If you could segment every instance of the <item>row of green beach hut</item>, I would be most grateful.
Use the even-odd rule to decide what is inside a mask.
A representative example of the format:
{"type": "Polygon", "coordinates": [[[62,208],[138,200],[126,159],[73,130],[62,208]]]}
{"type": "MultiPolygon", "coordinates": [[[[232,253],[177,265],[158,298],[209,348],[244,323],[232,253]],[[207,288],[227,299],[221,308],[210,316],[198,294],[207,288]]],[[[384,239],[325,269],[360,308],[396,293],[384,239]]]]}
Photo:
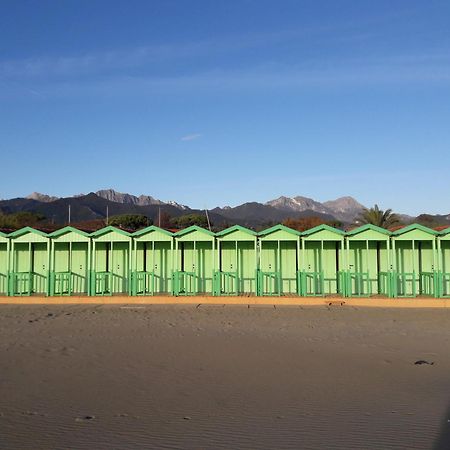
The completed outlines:
{"type": "Polygon", "coordinates": [[[110,226],[89,234],[71,227],[66,227],[49,234],[27,227],[9,234],[0,233],[0,295],[13,296],[47,295],[51,296],[170,295],[176,296],[195,295],[322,296],[360,296],[415,297],[419,296],[450,297],[450,228],[440,232],[414,223],[393,232],[367,224],[346,233],[325,224],[300,233],[280,224],[258,233],[240,226],[234,226],[217,233],[195,226],[173,233],[153,226],[131,233],[110,226]]]}

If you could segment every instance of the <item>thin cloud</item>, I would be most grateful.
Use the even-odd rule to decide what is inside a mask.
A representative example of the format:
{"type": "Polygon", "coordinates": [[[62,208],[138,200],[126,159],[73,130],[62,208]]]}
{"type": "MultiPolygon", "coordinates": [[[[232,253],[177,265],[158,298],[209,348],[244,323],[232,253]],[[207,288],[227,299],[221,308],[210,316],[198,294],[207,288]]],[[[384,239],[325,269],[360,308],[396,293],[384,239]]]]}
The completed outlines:
{"type": "MultiPolygon", "coordinates": [[[[314,89],[318,90],[340,88],[364,88],[368,86],[398,86],[402,87],[433,84],[447,87],[450,83],[450,58],[439,54],[432,55],[398,55],[396,59],[392,57],[342,60],[332,65],[325,63],[312,65],[304,63],[295,65],[289,64],[266,64],[234,70],[217,69],[190,74],[158,76],[114,76],[98,79],[34,83],[32,93],[18,82],[7,84],[0,78],[0,98],[10,98],[23,95],[24,91],[37,98],[37,92],[44,98],[55,98],[88,96],[115,97],[135,95],[139,96],[167,94],[176,95],[195,92],[197,95],[212,92],[255,92],[271,90],[277,91],[314,89]]],[[[199,132],[179,138],[182,142],[200,138],[199,132]]]]}
{"type": "Polygon", "coordinates": [[[194,133],[196,134],[191,134],[184,136],[179,139],[182,141],[190,141],[195,140],[201,137],[203,135],[199,133],[194,133]]]}
{"type": "MultiPolygon", "coordinates": [[[[335,40],[334,34],[339,31],[345,34],[347,39],[360,39],[361,31],[355,31],[353,24],[348,23],[337,26],[332,24],[300,29],[293,29],[274,32],[254,33],[247,33],[243,35],[230,35],[215,39],[208,39],[183,43],[173,42],[157,45],[146,45],[129,48],[115,48],[101,52],[88,52],[84,54],[72,55],[62,55],[51,57],[43,55],[27,58],[7,60],[0,60],[0,76],[11,78],[76,78],[82,76],[97,75],[111,71],[126,71],[139,68],[146,67],[157,62],[177,62],[184,58],[189,59],[202,57],[206,55],[214,55],[232,53],[255,48],[265,48],[269,45],[282,45],[288,42],[299,42],[305,39],[312,39],[326,38],[335,40]]],[[[364,33],[364,40],[368,37],[364,33]]]]}
{"type": "Polygon", "coordinates": [[[168,62],[178,61],[183,58],[190,59],[218,53],[235,53],[242,50],[280,44],[317,33],[325,32],[330,29],[324,27],[319,29],[292,30],[270,33],[257,33],[235,36],[230,36],[219,39],[209,39],[184,43],[170,43],[158,45],[150,45],[131,48],[118,48],[103,52],[93,52],[80,55],[63,55],[56,57],[48,57],[44,56],[12,60],[0,60],[0,77],[46,78],[53,77],[73,78],[104,73],[112,70],[117,71],[145,67],[156,62],[170,61],[168,62]]]}

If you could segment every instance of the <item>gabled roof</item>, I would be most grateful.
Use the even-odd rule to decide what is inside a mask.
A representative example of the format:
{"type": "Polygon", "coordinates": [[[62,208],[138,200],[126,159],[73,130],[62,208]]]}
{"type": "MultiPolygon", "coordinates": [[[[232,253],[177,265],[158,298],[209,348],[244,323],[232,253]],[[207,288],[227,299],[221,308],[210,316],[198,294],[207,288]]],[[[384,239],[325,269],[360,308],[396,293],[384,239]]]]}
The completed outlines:
{"type": "Polygon", "coordinates": [[[371,224],[367,224],[360,226],[351,230],[346,233],[349,236],[353,236],[365,231],[369,230],[377,232],[390,236],[391,234],[388,230],[378,226],[371,224]]]}
{"type": "Polygon", "coordinates": [[[339,235],[344,236],[345,233],[341,230],[337,229],[326,224],[321,224],[319,225],[314,227],[301,233],[304,236],[309,236],[318,232],[323,231],[327,231],[338,234],[339,235]]]}
{"type": "Polygon", "coordinates": [[[67,226],[65,227],[48,234],[49,237],[54,238],[61,236],[67,233],[72,232],[80,235],[85,237],[89,237],[89,233],[87,233],[71,226],[67,226]]]}
{"type": "Polygon", "coordinates": [[[302,234],[298,231],[293,229],[286,226],[282,224],[276,224],[278,225],[273,226],[258,233],[259,236],[266,236],[274,232],[279,231],[284,231],[291,234],[298,236],[302,234]]]}
{"type": "Polygon", "coordinates": [[[192,232],[196,231],[207,234],[210,236],[215,236],[213,232],[210,231],[196,225],[192,225],[175,233],[174,235],[175,237],[182,236],[183,236],[192,232]]]}
{"type": "Polygon", "coordinates": [[[167,235],[168,236],[172,237],[174,235],[171,232],[161,228],[154,225],[152,225],[132,233],[132,236],[139,236],[144,235],[150,232],[157,231],[167,235]]]}
{"type": "Polygon", "coordinates": [[[45,233],[41,231],[28,226],[25,227],[20,229],[13,232],[8,235],[9,237],[14,238],[30,233],[39,235],[43,237],[47,237],[49,236],[45,233]]]}
{"type": "Polygon", "coordinates": [[[402,228],[392,232],[392,235],[395,236],[401,235],[414,230],[419,230],[425,233],[427,233],[432,235],[436,235],[439,233],[438,232],[432,229],[427,227],[420,224],[414,223],[402,228]]]}
{"type": "Polygon", "coordinates": [[[442,229],[436,229],[438,228],[434,229],[439,232],[437,233],[440,235],[446,235],[450,233],[450,226],[447,226],[443,227],[438,227],[442,229]]]}
{"type": "Polygon", "coordinates": [[[92,237],[98,237],[106,234],[110,232],[116,232],[124,236],[129,237],[131,236],[131,234],[121,229],[117,228],[113,226],[108,226],[94,232],[89,235],[92,237]]]}
{"type": "Polygon", "coordinates": [[[256,232],[247,228],[243,227],[239,225],[234,225],[230,227],[217,233],[216,236],[219,237],[225,236],[236,231],[240,231],[248,234],[255,237],[257,234],[256,232]]]}

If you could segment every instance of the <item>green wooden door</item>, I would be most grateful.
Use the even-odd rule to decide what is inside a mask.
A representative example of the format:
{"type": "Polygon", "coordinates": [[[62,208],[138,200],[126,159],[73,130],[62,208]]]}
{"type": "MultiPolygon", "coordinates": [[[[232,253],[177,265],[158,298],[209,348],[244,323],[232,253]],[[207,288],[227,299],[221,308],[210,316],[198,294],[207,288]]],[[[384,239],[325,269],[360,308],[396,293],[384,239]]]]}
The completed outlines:
{"type": "Polygon", "coordinates": [[[146,242],[142,244],[141,259],[138,263],[139,270],[144,270],[148,275],[147,277],[148,293],[153,294],[157,293],[161,294],[170,292],[170,280],[171,276],[170,271],[170,242],[146,242]]]}
{"type": "Polygon", "coordinates": [[[238,263],[239,292],[246,294],[256,294],[256,255],[254,242],[250,241],[237,241],[238,263]]]}
{"type": "Polygon", "coordinates": [[[0,295],[4,295],[6,294],[8,290],[7,281],[7,275],[8,265],[7,261],[8,257],[7,248],[7,244],[5,241],[4,243],[0,243],[0,295]]]}
{"type": "Polygon", "coordinates": [[[111,242],[95,242],[95,251],[93,257],[94,265],[92,269],[93,275],[91,287],[91,291],[93,295],[109,295],[114,293],[113,288],[113,281],[111,271],[111,242]]]}
{"type": "Polygon", "coordinates": [[[39,294],[45,294],[47,290],[48,264],[48,258],[47,243],[31,243],[31,272],[33,277],[32,284],[32,292],[39,294]]]}
{"type": "Polygon", "coordinates": [[[441,240],[441,266],[442,264],[441,271],[441,295],[445,297],[450,297],[450,241],[446,240],[441,240]]]}
{"type": "Polygon", "coordinates": [[[293,294],[297,294],[297,272],[298,268],[297,253],[297,245],[296,241],[260,241],[260,258],[259,295],[293,294]]]}
{"type": "Polygon", "coordinates": [[[334,294],[338,293],[339,286],[338,285],[338,271],[341,270],[340,263],[342,260],[340,253],[339,242],[331,241],[325,241],[323,244],[323,256],[322,265],[324,277],[324,294],[334,294]]]}
{"type": "Polygon", "coordinates": [[[213,289],[213,246],[211,241],[200,241],[196,243],[194,255],[194,260],[195,272],[197,276],[197,288],[199,293],[212,293],[213,289]]]}
{"type": "Polygon", "coordinates": [[[26,242],[19,242],[14,244],[13,259],[13,267],[11,279],[11,291],[13,295],[32,295],[32,282],[33,280],[31,260],[31,244],[26,242]]]}
{"type": "Polygon", "coordinates": [[[268,296],[275,295],[281,295],[282,291],[281,273],[280,252],[278,241],[260,241],[260,263],[258,277],[258,295],[268,296]]]}
{"type": "Polygon", "coordinates": [[[435,272],[435,253],[432,241],[420,241],[417,243],[418,261],[418,295],[434,296],[437,289],[436,282],[437,284],[437,276],[435,272]]]}
{"type": "Polygon", "coordinates": [[[395,242],[395,261],[396,271],[394,283],[397,297],[412,297],[418,295],[418,278],[419,256],[416,246],[413,250],[413,242],[408,240],[402,241],[400,240],[395,242]]]}
{"type": "Polygon", "coordinates": [[[311,295],[316,296],[324,295],[323,271],[321,242],[315,241],[305,241],[303,244],[303,252],[302,287],[302,294],[307,296],[311,295]]]}
{"type": "Polygon", "coordinates": [[[88,243],[82,242],[72,242],[71,263],[71,267],[70,267],[72,279],[72,292],[75,294],[83,294],[87,293],[88,287],[88,243]]]}
{"type": "Polygon", "coordinates": [[[113,294],[118,293],[125,293],[128,291],[129,263],[129,242],[114,242],[111,246],[110,252],[111,254],[109,264],[110,262],[110,272],[112,276],[112,284],[111,289],[113,294]]]}
{"type": "Polygon", "coordinates": [[[218,295],[233,295],[239,293],[238,270],[237,271],[238,263],[236,247],[236,242],[230,242],[224,241],[220,242],[219,269],[217,284],[218,295]]]}
{"type": "Polygon", "coordinates": [[[279,270],[281,274],[281,294],[297,294],[297,273],[298,269],[297,250],[297,241],[280,241],[280,252],[281,258],[279,270]]]}
{"type": "Polygon", "coordinates": [[[388,270],[387,251],[387,246],[386,242],[378,241],[350,241],[349,245],[348,260],[348,271],[349,269],[348,283],[349,295],[365,296],[367,295],[378,294],[380,290],[384,291],[384,289],[380,289],[379,280],[379,272],[385,272],[388,270]]]}

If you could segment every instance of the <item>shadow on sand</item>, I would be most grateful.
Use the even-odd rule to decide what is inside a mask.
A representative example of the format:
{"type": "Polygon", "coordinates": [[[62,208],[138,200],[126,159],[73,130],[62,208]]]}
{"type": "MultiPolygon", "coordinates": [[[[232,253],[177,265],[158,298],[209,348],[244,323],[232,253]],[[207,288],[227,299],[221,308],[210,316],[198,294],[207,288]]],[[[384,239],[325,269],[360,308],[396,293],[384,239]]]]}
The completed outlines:
{"type": "Polygon", "coordinates": [[[443,418],[440,429],[438,438],[436,440],[431,450],[450,450],[450,404],[443,418]]]}

